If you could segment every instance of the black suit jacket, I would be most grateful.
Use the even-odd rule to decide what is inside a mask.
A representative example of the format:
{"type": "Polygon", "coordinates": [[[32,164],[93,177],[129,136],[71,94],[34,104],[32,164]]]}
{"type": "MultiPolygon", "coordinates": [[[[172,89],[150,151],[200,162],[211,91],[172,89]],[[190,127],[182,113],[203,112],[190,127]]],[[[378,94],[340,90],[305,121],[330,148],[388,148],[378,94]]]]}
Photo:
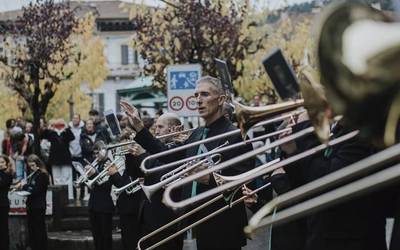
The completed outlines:
{"type": "MultiPolygon", "coordinates": [[[[385,220],[380,200],[376,193],[371,195],[364,196],[326,209],[311,215],[306,218],[306,235],[305,244],[307,250],[318,250],[322,249],[327,250],[333,249],[354,250],[382,250],[386,249],[385,236],[385,220]]],[[[375,149],[368,144],[358,138],[354,138],[330,148],[323,152],[295,163],[284,168],[289,176],[290,184],[290,188],[294,188],[317,179],[323,176],[345,167],[362,159],[374,153],[375,149]]],[[[318,143],[316,136],[310,136],[297,141],[298,151],[302,151],[318,143]]],[[[338,124],[333,131],[333,137],[335,138],[351,131],[338,124]]]]}
{"type": "MultiPolygon", "coordinates": [[[[231,208],[196,227],[196,235],[198,247],[203,248],[231,248],[244,246],[247,242],[243,232],[243,228],[247,223],[247,218],[244,204],[243,203],[231,208]]],[[[146,130],[142,130],[137,135],[135,140],[142,145],[145,149],[151,153],[157,153],[168,149],[167,147],[151,136],[146,130]]],[[[207,138],[237,129],[223,116],[208,127],[210,129],[208,133],[207,138]]],[[[248,160],[237,164],[222,171],[222,175],[235,175],[251,169],[254,165],[254,160],[248,160]]],[[[162,162],[169,162],[178,160],[186,156],[192,156],[197,154],[198,147],[192,147],[185,151],[162,158],[162,162]]],[[[227,141],[232,144],[242,141],[241,135],[234,135],[209,143],[205,145],[209,151],[227,141]]],[[[251,144],[237,149],[222,153],[222,162],[244,153],[252,149],[251,144]]],[[[196,215],[195,221],[226,205],[226,201],[220,201],[206,208],[196,215]]],[[[201,139],[204,128],[197,128],[191,135],[185,143],[187,144],[201,139]]],[[[216,186],[215,182],[212,178],[209,185],[198,184],[197,193],[203,192],[216,186]]],[[[183,188],[182,196],[185,198],[190,197],[191,185],[183,188]]]]}
{"type": "Polygon", "coordinates": [[[49,179],[48,174],[43,172],[39,170],[29,179],[27,184],[23,186],[23,190],[27,191],[31,193],[28,197],[26,203],[27,209],[38,209],[36,208],[45,209],[46,207],[46,196],[47,190],[49,183],[49,179]]]}
{"type": "MultiPolygon", "coordinates": [[[[114,204],[111,197],[111,190],[112,184],[110,179],[100,185],[94,184],[92,189],[90,192],[89,205],[88,203],[89,210],[94,211],[92,212],[109,213],[113,213],[114,209],[114,204]]],[[[100,173],[103,169],[104,163],[100,163],[99,167],[97,169],[100,173]]],[[[94,176],[90,177],[94,179],[94,176]]]]}
{"type": "Polygon", "coordinates": [[[10,186],[12,182],[12,175],[4,172],[5,171],[0,170],[0,207],[9,207],[9,203],[8,194],[10,186]]]}

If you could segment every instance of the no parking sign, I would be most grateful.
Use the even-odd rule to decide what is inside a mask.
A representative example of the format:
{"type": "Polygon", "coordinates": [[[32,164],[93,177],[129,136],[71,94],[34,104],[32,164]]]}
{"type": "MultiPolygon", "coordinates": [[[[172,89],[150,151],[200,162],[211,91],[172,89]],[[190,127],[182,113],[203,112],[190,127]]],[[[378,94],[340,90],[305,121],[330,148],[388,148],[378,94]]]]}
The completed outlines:
{"type": "Polygon", "coordinates": [[[196,101],[193,95],[196,86],[196,82],[201,76],[201,64],[188,64],[186,65],[171,65],[167,67],[167,85],[168,107],[169,111],[176,113],[180,116],[185,117],[198,115],[197,110],[197,106],[196,101]]]}

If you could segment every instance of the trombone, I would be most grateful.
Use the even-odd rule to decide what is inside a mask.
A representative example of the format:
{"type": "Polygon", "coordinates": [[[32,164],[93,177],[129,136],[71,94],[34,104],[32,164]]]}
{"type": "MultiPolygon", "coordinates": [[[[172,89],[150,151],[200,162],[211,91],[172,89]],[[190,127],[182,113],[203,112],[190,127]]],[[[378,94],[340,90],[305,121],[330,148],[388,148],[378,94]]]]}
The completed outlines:
{"type": "MultiPolygon", "coordinates": [[[[186,162],[192,160],[206,156],[212,154],[209,152],[199,155],[197,155],[173,162],[156,167],[152,168],[146,168],[146,163],[151,160],[166,156],[198,145],[207,143],[234,135],[235,135],[241,132],[240,128],[235,130],[231,131],[202,140],[191,143],[178,147],[174,148],[158,153],[147,156],[141,163],[140,168],[146,175],[150,174],[170,168],[186,162]]],[[[220,151],[215,151],[215,153],[223,152],[238,147],[246,145],[249,143],[259,140],[262,140],[267,138],[278,134],[284,132],[284,130],[274,132],[267,135],[260,136],[252,139],[243,141],[220,149],[220,151]]],[[[257,127],[266,125],[285,120],[286,119],[306,112],[304,109],[291,112],[288,114],[281,115],[256,124],[254,127],[257,127]]]]}
{"type": "Polygon", "coordinates": [[[141,189],[141,187],[139,184],[140,180],[138,177],[137,179],[127,184],[126,185],[119,188],[113,190],[114,194],[118,197],[125,191],[128,195],[135,193],[141,189]]]}
{"type": "MultiPolygon", "coordinates": [[[[149,250],[154,249],[159,246],[169,241],[190,229],[212,218],[228,209],[229,209],[236,205],[241,203],[246,197],[253,195],[262,190],[268,187],[271,183],[268,183],[254,190],[247,195],[239,198],[235,200],[221,208],[215,211],[203,218],[189,225],[173,234],[151,246],[144,249],[149,250]]],[[[198,206],[192,210],[179,217],[165,225],[150,233],[139,239],[137,246],[137,250],[142,250],[141,244],[146,240],[151,237],[164,230],[174,225],[193,214],[207,206],[220,200],[225,197],[221,194],[206,202],[198,206]]]]}
{"type": "Polygon", "coordinates": [[[108,174],[108,170],[111,166],[115,164],[116,165],[118,169],[120,169],[124,166],[125,162],[125,157],[117,157],[110,163],[99,173],[93,179],[89,180],[86,182],[84,183],[91,189],[92,189],[94,184],[101,185],[106,182],[109,178],[108,174]]]}
{"type": "Polygon", "coordinates": [[[257,168],[262,170],[245,177],[206,191],[188,199],[176,202],[172,200],[171,195],[172,190],[191,182],[201,177],[211,174],[215,171],[221,170],[264,152],[270,149],[281,145],[285,143],[309,134],[315,131],[313,127],[309,127],[296,133],[280,139],[270,144],[259,148],[224,162],[210,169],[205,170],[190,176],[168,186],[164,192],[163,201],[165,205],[174,209],[182,208],[194,203],[205,199],[245,183],[257,177],[261,176],[299,160],[322,151],[329,147],[348,140],[355,137],[360,131],[354,131],[317,146],[283,160],[267,168],[264,164],[257,168]],[[261,169],[262,166],[266,168],[261,169]]]}
{"type": "Polygon", "coordinates": [[[397,144],[339,170],[290,191],[275,198],[254,214],[245,230],[246,234],[250,235],[256,230],[262,227],[273,224],[278,225],[319,210],[323,207],[330,206],[346,200],[354,196],[375,190],[379,186],[387,185],[399,178],[400,174],[400,165],[396,165],[392,167],[346,185],[324,194],[290,207],[292,205],[302,200],[324,191],[345,183],[356,178],[375,171],[380,168],[392,162],[397,161],[400,154],[400,144],[397,144]],[[275,209],[281,207],[289,207],[285,209],[278,212],[273,216],[265,217],[272,213],[275,209]]]}

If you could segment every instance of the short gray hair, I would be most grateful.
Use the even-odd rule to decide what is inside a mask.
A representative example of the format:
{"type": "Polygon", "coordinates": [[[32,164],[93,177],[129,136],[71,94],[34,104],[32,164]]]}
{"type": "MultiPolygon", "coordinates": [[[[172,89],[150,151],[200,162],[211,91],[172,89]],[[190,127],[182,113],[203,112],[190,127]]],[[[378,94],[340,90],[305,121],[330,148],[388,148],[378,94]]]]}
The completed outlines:
{"type": "Polygon", "coordinates": [[[220,80],[217,78],[209,76],[204,76],[197,80],[196,85],[200,83],[205,82],[212,84],[217,90],[217,93],[220,95],[225,95],[224,89],[220,80]]]}

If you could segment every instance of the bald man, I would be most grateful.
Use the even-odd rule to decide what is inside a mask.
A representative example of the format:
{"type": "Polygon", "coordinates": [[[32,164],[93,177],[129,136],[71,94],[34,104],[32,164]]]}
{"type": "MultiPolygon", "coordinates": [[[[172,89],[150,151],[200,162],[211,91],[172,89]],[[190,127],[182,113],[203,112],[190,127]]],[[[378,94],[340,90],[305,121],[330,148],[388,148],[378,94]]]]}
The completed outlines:
{"type": "MultiPolygon", "coordinates": [[[[142,207],[139,217],[141,228],[141,235],[144,236],[175,219],[178,216],[172,210],[168,208],[161,202],[163,193],[163,189],[161,189],[152,196],[150,202],[143,193],[141,208],[142,207]]],[[[162,136],[170,133],[182,126],[180,119],[175,113],[165,113],[157,119],[155,126],[155,131],[154,136],[162,136]]],[[[183,248],[183,237],[181,236],[157,248],[157,250],[178,250],[183,248]]],[[[177,227],[171,227],[170,229],[149,240],[147,240],[145,246],[153,244],[178,230],[177,227]]],[[[144,181],[144,185],[151,185],[159,182],[161,177],[165,172],[163,173],[158,173],[145,176],[144,181]]],[[[136,156],[133,164],[138,168],[143,159],[150,155],[150,154],[139,149],[132,152],[136,156]]],[[[166,137],[161,139],[162,143],[168,144],[170,147],[179,146],[174,142],[174,137],[166,137]]],[[[153,161],[146,165],[149,168],[161,165],[162,163],[158,161],[153,161]]]]}

